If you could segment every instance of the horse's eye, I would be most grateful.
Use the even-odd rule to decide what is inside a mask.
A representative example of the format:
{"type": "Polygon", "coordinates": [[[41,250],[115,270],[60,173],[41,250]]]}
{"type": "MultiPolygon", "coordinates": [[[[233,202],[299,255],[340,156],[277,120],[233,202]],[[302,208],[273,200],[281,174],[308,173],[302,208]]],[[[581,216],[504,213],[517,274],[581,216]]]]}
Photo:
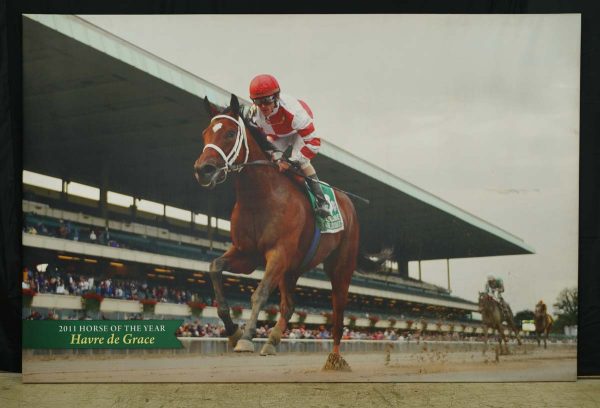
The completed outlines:
{"type": "Polygon", "coordinates": [[[232,130],[230,130],[226,133],[226,137],[228,138],[232,138],[236,136],[236,132],[232,130]]]}

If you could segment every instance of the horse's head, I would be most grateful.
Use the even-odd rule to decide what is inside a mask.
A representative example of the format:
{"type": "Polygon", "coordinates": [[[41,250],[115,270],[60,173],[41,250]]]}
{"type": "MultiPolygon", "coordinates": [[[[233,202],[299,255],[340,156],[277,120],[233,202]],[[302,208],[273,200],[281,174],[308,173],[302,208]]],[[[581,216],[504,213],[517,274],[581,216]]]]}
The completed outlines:
{"type": "Polygon", "coordinates": [[[480,311],[481,311],[489,307],[490,303],[490,295],[485,292],[479,292],[478,302],[480,311]]]}
{"type": "Polygon", "coordinates": [[[211,119],[208,126],[203,132],[204,149],[194,164],[194,174],[197,180],[202,186],[211,188],[225,180],[228,172],[234,169],[235,165],[247,162],[249,152],[245,125],[240,113],[240,105],[237,97],[232,95],[229,107],[221,114],[205,97],[205,106],[211,119]]]}

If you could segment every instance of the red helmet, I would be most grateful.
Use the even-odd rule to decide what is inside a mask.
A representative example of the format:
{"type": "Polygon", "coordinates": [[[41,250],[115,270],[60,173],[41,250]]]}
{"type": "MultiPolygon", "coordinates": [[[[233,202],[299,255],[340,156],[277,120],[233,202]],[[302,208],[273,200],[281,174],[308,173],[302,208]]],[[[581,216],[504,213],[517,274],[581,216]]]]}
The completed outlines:
{"type": "Polygon", "coordinates": [[[271,75],[265,74],[261,74],[252,79],[249,89],[250,91],[250,98],[253,99],[265,97],[273,95],[280,92],[280,88],[277,80],[271,75]]]}

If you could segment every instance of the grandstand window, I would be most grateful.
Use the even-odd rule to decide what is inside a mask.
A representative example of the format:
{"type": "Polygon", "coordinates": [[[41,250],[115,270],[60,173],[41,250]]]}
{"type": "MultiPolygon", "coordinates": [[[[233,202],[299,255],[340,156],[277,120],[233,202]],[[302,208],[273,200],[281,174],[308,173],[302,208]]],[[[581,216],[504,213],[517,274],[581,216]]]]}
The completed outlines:
{"type": "Polygon", "coordinates": [[[114,192],[108,190],[107,195],[107,202],[114,205],[123,207],[128,208],[133,205],[134,201],[133,197],[114,192]]]}
{"type": "Polygon", "coordinates": [[[217,221],[217,228],[222,230],[229,231],[230,231],[230,221],[218,218],[217,221]]]}
{"type": "Polygon", "coordinates": [[[139,210],[153,214],[159,215],[163,215],[164,213],[164,205],[159,203],[148,200],[146,200],[136,199],[136,205],[139,210]]]}
{"type": "Polygon", "coordinates": [[[67,185],[67,193],[70,195],[86,198],[97,201],[99,201],[100,197],[100,189],[98,188],[74,182],[69,182],[67,185]]]}
{"type": "Polygon", "coordinates": [[[189,211],[174,207],[168,206],[166,206],[166,216],[172,218],[184,221],[191,221],[191,212],[189,211]]]}
{"type": "Polygon", "coordinates": [[[197,224],[207,226],[208,224],[208,216],[204,214],[200,213],[196,213],[198,214],[194,214],[194,223],[197,224]]]}
{"type": "Polygon", "coordinates": [[[58,178],[48,176],[24,170],[23,173],[23,183],[29,185],[43,188],[55,191],[62,192],[62,180],[58,178]]]}

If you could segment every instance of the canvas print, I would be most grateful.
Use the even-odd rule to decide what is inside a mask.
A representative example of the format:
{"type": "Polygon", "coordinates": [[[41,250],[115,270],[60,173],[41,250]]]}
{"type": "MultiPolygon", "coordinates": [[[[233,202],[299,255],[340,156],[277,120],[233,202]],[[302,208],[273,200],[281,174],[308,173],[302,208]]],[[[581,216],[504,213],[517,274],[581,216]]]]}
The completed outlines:
{"type": "Polygon", "coordinates": [[[94,15],[23,15],[23,24],[23,381],[28,382],[337,382],[572,381],[576,378],[580,14],[554,15],[94,15]]]}

